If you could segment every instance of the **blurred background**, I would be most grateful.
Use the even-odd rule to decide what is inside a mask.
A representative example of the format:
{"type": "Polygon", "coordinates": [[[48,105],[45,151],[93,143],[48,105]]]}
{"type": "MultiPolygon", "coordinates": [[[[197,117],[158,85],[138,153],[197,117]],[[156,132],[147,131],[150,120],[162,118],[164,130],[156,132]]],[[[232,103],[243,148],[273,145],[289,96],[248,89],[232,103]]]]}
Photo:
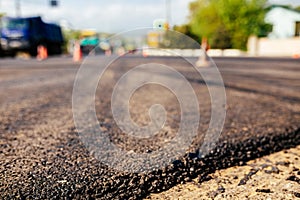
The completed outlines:
{"type": "MultiPolygon", "coordinates": [[[[221,56],[232,55],[241,56],[245,55],[256,56],[286,56],[299,57],[300,53],[300,4],[298,0],[193,0],[186,1],[170,0],[140,1],[136,0],[125,2],[120,0],[104,1],[89,0],[85,1],[55,0],[0,0],[1,32],[1,48],[0,52],[2,56],[14,56],[20,51],[29,52],[31,56],[37,54],[37,46],[42,44],[47,47],[50,54],[72,54],[76,43],[80,43],[81,49],[84,54],[89,54],[96,46],[96,53],[117,53],[129,51],[142,46],[169,48],[160,44],[163,37],[161,33],[152,32],[140,37],[111,42],[106,39],[117,33],[143,27],[152,27],[154,19],[161,19],[164,29],[171,29],[187,35],[200,43],[204,40],[207,44],[208,54],[212,56],[221,56]],[[30,35],[39,34],[31,29],[26,34],[21,31],[17,32],[15,25],[8,27],[8,16],[11,20],[19,18],[26,19],[34,17],[41,17],[40,21],[46,24],[55,24],[61,27],[62,40],[59,32],[53,30],[49,32],[49,25],[45,34],[39,38],[29,39],[30,35]],[[23,40],[28,40],[24,48],[24,42],[20,36],[28,34],[23,40]],[[57,50],[60,45],[62,50],[57,50]]],[[[42,30],[41,25],[34,25],[42,30]]]]}

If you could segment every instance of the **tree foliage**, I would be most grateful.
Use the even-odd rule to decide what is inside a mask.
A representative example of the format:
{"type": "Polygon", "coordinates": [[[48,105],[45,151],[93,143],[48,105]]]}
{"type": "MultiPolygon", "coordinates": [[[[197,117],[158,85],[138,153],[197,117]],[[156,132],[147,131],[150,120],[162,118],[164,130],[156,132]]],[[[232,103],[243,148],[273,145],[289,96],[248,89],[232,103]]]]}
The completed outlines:
{"type": "Polygon", "coordinates": [[[175,25],[173,28],[173,30],[179,32],[188,36],[194,40],[198,42],[202,41],[201,40],[201,37],[200,36],[195,34],[192,32],[190,24],[184,24],[182,25],[175,25]]]}
{"type": "Polygon", "coordinates": [[[192,38],[187,36],[187,34],[183,34],[178,31],[165,31],[162,35],[161,41],[159,43],[159,47],[162,48],[181,49],[199,49],[200,47],[199,42],[192,38]]]}
{"type": "Polygon", "coordinates": [[[211,46],[215,48],[232,48],[245,49],[247,42],[249,36],[253,34],[260,36],[266,35],[269,30],[269,26],[264,22],[266,11],[266,6],[267,0],[197,0],[190,4],[190,20],[191,32],[202,37],[208,37],[211,46]]]}
{"type": "Polygon", "coordinates": [[[0,20],[4,15],[5,17],[5,13],[0,13],[0,20]]]}

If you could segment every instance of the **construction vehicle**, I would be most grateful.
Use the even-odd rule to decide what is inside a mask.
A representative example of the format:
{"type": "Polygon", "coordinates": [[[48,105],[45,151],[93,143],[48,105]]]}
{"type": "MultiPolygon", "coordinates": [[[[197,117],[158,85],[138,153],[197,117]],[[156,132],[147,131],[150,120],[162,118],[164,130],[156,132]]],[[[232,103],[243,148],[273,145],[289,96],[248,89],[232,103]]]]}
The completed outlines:
{"type": "Polygon", "coordinates": [[[41,45],[46,47],[49,55],[60,54],[62,53],[62,46],[64,42],[61,27],[55,24],[45,23],[40,16],[35,17],[28,17],[24,18],[20,17],[4,17],[1,19],[0,34],[0,43],[2,54],[14,56],[19,51],[30,53],[33,57],[37,55],[37,48],[41,45]]]}
{"type": "Polygon", "coordinates": [[[81,33],[80,38],[81,36],[80,44],[81,50],[83,54],[89,54],[97,47],[98,47],[100,40],[99,42],[99,38],[97,32],[91,29],[87,30],[80,31],[82,32],[81,33]]]}

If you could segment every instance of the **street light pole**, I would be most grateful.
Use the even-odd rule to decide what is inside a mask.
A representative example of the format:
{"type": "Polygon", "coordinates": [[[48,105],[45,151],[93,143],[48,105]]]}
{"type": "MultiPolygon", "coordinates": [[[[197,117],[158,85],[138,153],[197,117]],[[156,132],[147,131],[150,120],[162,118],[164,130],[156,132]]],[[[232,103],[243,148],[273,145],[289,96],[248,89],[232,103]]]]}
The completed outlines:
{"type": "Polygon", "coordinates": [[[20,0],[15,0],[15,6],[16,12],[16,16],[19,17],[21,16],[21,9],[20,0]]]}
{"type": "Polygon", "coordinates": [[[165,0],[166,12],[166,21],[169,25],[171,22],[171,1],[169,0],[165,0]]]}

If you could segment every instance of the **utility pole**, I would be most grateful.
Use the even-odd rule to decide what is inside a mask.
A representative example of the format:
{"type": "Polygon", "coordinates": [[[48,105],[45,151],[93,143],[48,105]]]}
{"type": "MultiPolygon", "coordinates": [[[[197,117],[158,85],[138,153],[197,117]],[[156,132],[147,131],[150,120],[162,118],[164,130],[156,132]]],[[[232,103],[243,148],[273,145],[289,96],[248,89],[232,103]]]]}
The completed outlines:
{"type": "Polygon", "coordinates": [[[20,0],[15,0],[15,6],[16,12],[16,16],[19,17],[21,16],[21,9],[20,0]]]}
{"type": "Polygon", "coordinates": [[[171,22],[171,1],[169,0],[165,0],[166,14],[166,21],[169,25],[171,22]]]}

